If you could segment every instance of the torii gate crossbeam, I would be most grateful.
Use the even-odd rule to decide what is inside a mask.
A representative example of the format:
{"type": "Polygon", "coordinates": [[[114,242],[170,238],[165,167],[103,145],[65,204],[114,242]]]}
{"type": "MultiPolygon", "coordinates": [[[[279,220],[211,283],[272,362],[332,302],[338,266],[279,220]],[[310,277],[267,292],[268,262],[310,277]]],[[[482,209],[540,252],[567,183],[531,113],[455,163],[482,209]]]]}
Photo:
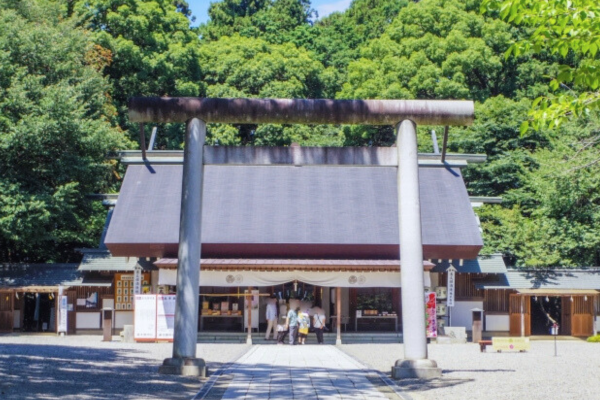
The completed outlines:
{"type": "Polygon", "coordinates": [[[253,124],[271,123],[294,124],[343,124],[394,125],[397,133],[398,169],[398,205],[400,248],[403,249],[401,275],[402,283],[402,312],[404,347],[404,359],[398,360],[392,370],[393,378],[431,378],[441,376],[441,371],[434,360],[428,360],[425,330],[425,312],[422,265],[423,260],[420,209],[416,125],[470,125],[474,118],[474,105],[472,101],[436,100],[339,100],[317,99],[253,99],[136,97],[129,100],[129,118],[131,122],[186,122],[182,200],[179,243],[176,305],[173,350],[173,357],[164,361],[161,372],[190,375],[205,375],[205,361],[196,357],[199,288],[203,167],[203,149],[206,132],[206,123],[230,123],[253,124]]]}

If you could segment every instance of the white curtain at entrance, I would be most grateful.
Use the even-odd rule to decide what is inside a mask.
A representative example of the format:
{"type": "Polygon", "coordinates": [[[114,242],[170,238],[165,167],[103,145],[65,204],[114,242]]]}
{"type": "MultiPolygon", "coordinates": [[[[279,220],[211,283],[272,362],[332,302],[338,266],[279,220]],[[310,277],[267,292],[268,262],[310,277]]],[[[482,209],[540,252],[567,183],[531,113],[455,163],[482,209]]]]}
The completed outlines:
{"type": "MultiPolygon", "coordinates": [[[[291,281],[297,281],[319,286],[334,287],[401,287],[400,272],[328,272],[304,271],[200,271],[200,282],[202,286],[232,287],[245,286],[251,286],[255,287],[279,285],[291,281]]],[[[177,271],[173,269],[159,269],[159,285],[176,285],[176,277],[177,271]]],[[[425,287],[431,287],[430,272],[424,272],[425,287]]]]}

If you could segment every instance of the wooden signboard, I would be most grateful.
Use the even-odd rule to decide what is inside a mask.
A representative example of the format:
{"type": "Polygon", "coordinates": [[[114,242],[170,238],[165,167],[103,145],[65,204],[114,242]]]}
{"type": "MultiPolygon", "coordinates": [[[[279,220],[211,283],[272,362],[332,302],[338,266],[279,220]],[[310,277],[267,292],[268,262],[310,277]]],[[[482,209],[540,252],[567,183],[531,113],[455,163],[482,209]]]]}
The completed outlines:
{"type": "MultiPolygon", "coordinates": [[[[115,310],[119,311],[126,310],[133,310],[135,305],[134,300],[136,285],[135,286],[134,274],[130,273],[129,274],[115,273],[115,310]]],[[[150,273],[144,271],[141,275],[141,284],[142,286],[150,284],[150,273]]]]}

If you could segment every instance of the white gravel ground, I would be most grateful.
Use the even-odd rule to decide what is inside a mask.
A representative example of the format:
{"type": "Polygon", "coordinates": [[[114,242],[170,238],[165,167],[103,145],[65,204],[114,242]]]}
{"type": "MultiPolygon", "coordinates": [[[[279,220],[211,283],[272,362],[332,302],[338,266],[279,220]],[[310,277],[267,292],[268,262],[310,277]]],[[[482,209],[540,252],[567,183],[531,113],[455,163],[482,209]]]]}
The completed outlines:
{"type": "MultiPolygon", "coordinates": [[[[202,379],[158,374],[158,367],[164,359],[172,355],[172,343],[122,343],[118,336],[111,342],[102,342],[100,335],[90,336],[79,335],[60,337],[52,334],[46,335],[15,335],[0,335],[0,400],[11,399],[83,399],[190,399],[198,392],[202,384],[202,379]]],[[[236,344],[198,344],[197,356],[205,359],[212,371],[216,370],[221,364],[237,358],[248,349],[248,345],[236,344]]]]}
{"type": "MultiPolygon", "coordinates": [[[[102,342],[100,336],[2,335],[0,339],[0,399],[101,399],[191,399],[203,384],[201,379],[159,375],[157,370],[163,359],[171,356],[172,343],[121,343],[117,338],[112,342],[102,342]]],[[[437,362],[443,371],[443,378],[425,382],[407,380],[398,382],[401,391],[414,400],[429,399],[459,400],[468,399],[525,399],[529,400],[566,399],[600,399],[600,344],[577,341],[558,341],[558,357],[554,356],[554,341],[531,341],[531,351],[524,353],[494,353],[489,346],[488,353],[480,353],[478,344],[450,345],[429,345],[429,357],[437,362]]],[[[357,344],[339,346],[342,350],[368,365],[387,374],[395,361],[403,357],[403,347],[399,344],[357,344]]],[[[247,350],[249,346],[238,344],[198,344],[198,356],[206,360],[213,371],[223,363],[236,359],[247,350]]]]}
{"type": "MultiPolygon", "coordinates": [[[[600,344],[576,340],[557,341],[558,357],[554,357],[554,341],[531,341],[531,351],[524,353],[496,353],[488,346],[488,353],[481,353],[478,344],[428,345],[429,359],[435,360],[443,371],[443,377],[429,382],[420,382],[412,380],[398,381],[401,390],[414,400],[429,399],[457,400],[472,399],[500,399],[504,400],[517,399],[535,400],[580,399],[600,399],[600,344]]],[[[340,346],[342,350],[368,365],[389,375],[391,367],[397,359],[403,358],[403,348],[401,344],[357,344],[340,346]]]]}

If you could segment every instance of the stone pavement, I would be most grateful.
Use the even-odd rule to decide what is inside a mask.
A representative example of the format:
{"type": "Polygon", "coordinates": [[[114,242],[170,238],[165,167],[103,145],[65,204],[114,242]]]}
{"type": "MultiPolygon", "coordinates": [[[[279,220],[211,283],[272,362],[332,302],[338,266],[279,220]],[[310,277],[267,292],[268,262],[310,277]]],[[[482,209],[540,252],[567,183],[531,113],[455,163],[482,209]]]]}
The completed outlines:
{"type": "Polygon", "coordinates": [[[334,346],[325,345],[267,346],[254,346],[241,358],[225,367],[211,378],[195,398],[208,400],[225,399],[374,399],[403,399],[389,384],[389,380],[384,375],[373,370],[339,350],[334,346]]]}

